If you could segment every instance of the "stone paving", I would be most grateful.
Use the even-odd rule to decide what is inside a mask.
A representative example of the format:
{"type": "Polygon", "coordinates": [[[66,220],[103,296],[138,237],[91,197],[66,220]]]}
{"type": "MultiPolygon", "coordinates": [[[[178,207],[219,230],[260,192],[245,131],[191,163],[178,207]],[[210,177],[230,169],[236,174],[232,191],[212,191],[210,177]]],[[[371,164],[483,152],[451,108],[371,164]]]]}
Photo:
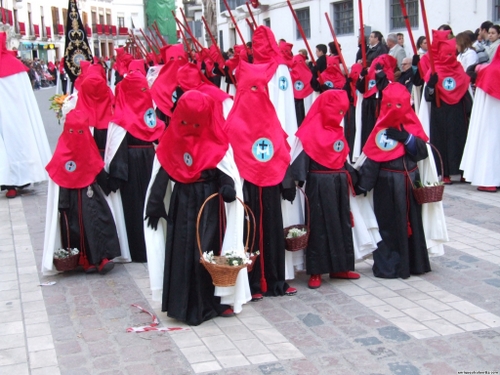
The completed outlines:
{"type": "Polygon", "coordinates": [[[162,326],[184,326],[159,311],[159,303],[151,301],[146,264],[117,264],[113,271],[104,276],[71,272],[44,278],[39,272],[43,245],[46,197],[46,182],[27,188],[18,199],[10,200],[0,195],[0,263],[3,267],[0,277],[0,374],[207,374],[412,374],[456,374],[460,371],[500,371],[500,194],[481,193],[468,184],[456,184],[446,187],[444,203],[450,237],[444,256],[431,259],[432,273],[403,280],[376,279],[372,276],[370,260],[356,264],[362,276],[360,280],[329,280],[325,274],[321,288],[309,291],[305,273],[299,272],[291,284],[299,290],[297,296],[269,298],[245,305],[242,313],[233,318],[217,318],[186,331],[126,333],[128,327],[150,324],[151,317],[130,305],[137,304],[157,314],[162,326]],[[57,281],[53,286],[39,286],[40,282],[57,281]]]}

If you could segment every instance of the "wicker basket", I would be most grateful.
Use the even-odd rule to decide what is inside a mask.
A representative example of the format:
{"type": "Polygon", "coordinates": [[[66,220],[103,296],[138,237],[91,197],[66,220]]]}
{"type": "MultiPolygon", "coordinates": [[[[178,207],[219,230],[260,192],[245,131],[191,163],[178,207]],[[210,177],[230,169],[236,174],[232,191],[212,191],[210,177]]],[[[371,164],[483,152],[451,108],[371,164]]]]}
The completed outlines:
{"type": "Polygon", "coordinates": [[[53,259],[53,263],[55,267],[58,271],[70,271],[75,269],[78,265],[78,264],[80,253],[78,253],[65,258],[55,258],[53,259]]]}
{"type": "MultiPolygon", "coordinates": [[[[80,252],[77,253],[66,258],[53,258],[53,263],[55,267],[58,271],[70,271],[75,269],[78,265],[80,256],[80,252]]],[[[71,251],[70,240],[70,231],[68,218],[66,213],[64,213],[64,221],[66,226],[67,240],[66,246],[67,251],[71,251]]]]}
{"type": "MultiPolygon", "coordinates": [[[[445,186],[442,182],[442,176],[444,173],[444,168],[442,158],[440,153],[436,147],[430,143],[428,143],[436,152],[439,158],[441,167],[441,176],[439,179],[439,185],[430,186],[416,187],[411,179],[407,170],[408,177],[412,185],[412,189],[414,197],[418,204],[432,203],[442,201],[445,186]]],[[[406,164],[405,167],[406,170],[406,164]]]]}
{"type": "MultiPolygon", "coordinates": [[[[196,236],[200,257],[200,261],[210,274],[212,278],[213,285],[216,286],[223,287],[234,286],[239,272],[243,268],[247,267],[247,263],[239,266],[231,266],[227,264],[226,256],[214,256],[215,264],[207,262],[203,257],[199,228],[201,218],[205,205],[212,199],[218,195],[218,193],[214,193],[207,198],[201,207],[198,214],[196,225],[196,236]]],[[[247,231],[247,242],[245,245],[245,250],[248,250],[249,232],[249,225],[247,231]]],[[[245,207],[244,203],[238,198],[236,199],[245,207]]]]}
{"type": "Polygon", "coordinates": [[[310,228],[309,226],[310,210],[308,198],[302,188],[298,187],[296,188],[301,191],[305,198],[307,214],[306,219],[307,223],[304,225],[294,225],[284,228],[285,245],[285,249],[292,252],[302,250],[306,248],[308,243],[310,228]],[[305,229],[306,233],[299,237],[287,238],[288,232],[294,228],[301,229],[305,229]]]}

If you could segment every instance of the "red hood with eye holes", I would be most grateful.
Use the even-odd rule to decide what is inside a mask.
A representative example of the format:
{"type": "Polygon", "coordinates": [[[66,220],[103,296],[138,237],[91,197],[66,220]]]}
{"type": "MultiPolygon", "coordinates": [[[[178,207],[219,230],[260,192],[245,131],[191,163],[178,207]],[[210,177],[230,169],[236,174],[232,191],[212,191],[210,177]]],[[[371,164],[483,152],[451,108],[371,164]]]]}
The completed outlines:
{"type": "Polygon", "coordinates": [[[410,94],[404,85],[394,82],[388,85],[383,91],[380,114],[374,128],[370,134],[364,147],[363,151],[367,157],[377,162],[387,162],[398,158],[404,155],[405,151],[403,143],[392,140],[388,140],[384,135],[387,128],[396,128],[401,130],[401,125],[409,133],[427,142],[429,139],[424,130],[417,116],[411,107],[411,101],[410,94]]]}
{"type": "Polygon", "coordinates": [[[301,140],[304,150],[308,156],[325,167],[332,169],[338,169],[342,168],[347,159],[349,152],[349,148],[346,140],[344,136],[344,129],[340,124],[346,113],[349,109],[349,100],[347,94],[344,90],[327,90],[316,99],[299,129],[295,135],[301,140]]]}
{"type": "Polygon", "coordinates": [[[67,114],[63,131],[60,136],[54,153],[52,158],[45,168],[53,181],[61,187],[69,189],[78,189],[86,187],[93,183],[98,175],[104,167],[104,163],[89,129],[88,118],[84,112],[77,110],[72,110],[67,114]]]}
{"type": "Polygon", "coordinates": [[[189,90],[182,95],[178,102],[170,123],[159,143],[156,152],[159,162],[173,180],[183,183],[192,183],[197,181],[204,170],[215,169],[228,150],[229,145],[227,137],[222,128],[223,121],[222,108],[211,97],[195,90],[189,90]]]}

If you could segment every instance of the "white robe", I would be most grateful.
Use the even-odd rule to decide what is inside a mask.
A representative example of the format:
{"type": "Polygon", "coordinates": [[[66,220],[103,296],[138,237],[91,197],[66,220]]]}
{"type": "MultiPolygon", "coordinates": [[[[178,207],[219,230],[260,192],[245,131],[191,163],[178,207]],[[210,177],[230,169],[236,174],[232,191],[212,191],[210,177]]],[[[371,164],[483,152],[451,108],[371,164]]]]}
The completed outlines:
{"type": "MultiPolygon", "coordinates": [[[[294,101],[292,81],[288,67],[284,64],[280,64],[268,84],[268,90],[270,99],[276,111],[278,118],[283,129],[288,135],[287,141],[291,149],[290,154],[291,158],[296,153],[295,151],[301,142],[295,135],[298,129],[294,101]]],[[[293,203],[282,199],[282,209],[283,227],[300,224],[304,224],[304,199],[298,191],[297,196],[293,203]]],[[[289,280],[294,278],[294,266],[298,269],[303,269],[303,250],[292,252],[284,250],[285,252],[285,279],[289,280]]]]}
{"type": "Polygon", "coordinates": [[[488,94],[477,86],[469,125],[469,129],[466,143],[460,167],[464,172],[462,176],[474,186],[484,186],[493,187],[500,186],[500,154],[497,149],[500,138],[500,127],[497,125],[500,118],[500,100],[488,94]]]}
{"type": "MultiPolygon", "coordinates": [[[[147,252],[148,266],[152,299],[161,302],[163,290],[163,281],[165,257],[165,249],[167,229],[165,220],[161,219],[156,231],[147,226],[147,221],[144,221],[144,232],[147,252]]],[[[240,202],[237,200],[231,203],[226,203],[227,226],[222,247],[222,255],[231,251],[244,256],[243,234],[244,224],[244,209],[240,202]]],[[[249,285],[247,268],[243,268],[238,274],[235,286],[231,287],[215,287],[215,295],[221,297],[221,304],[232,305],[235,313],[241,313],[242,305],[251,300],[251,294],[249,285]]],[[[229,147],[228,151],[216,167],[233,179],[237,197],[243,200],[242,187],[242,181],[234,161],[233,149],[229,147]]],[[[161,166],[155,155],[152,175],[146,196],[147,203],[157,173],[161,166]]],[[[166,209],[168,213],[170,198],[173,188],[170,180],[164,200],[166,209]]],[[[145,211],[147,206],[146,202],[145,211]]]]}
{"type": "Polygon", "coordinates": [[[52,155],[36,99],[28,76],[26,72],[21,72],[0,79],[0,185],[20,186],[31,183],[44,181],[49,178],[44,168],[50,160],[52,155]]]}

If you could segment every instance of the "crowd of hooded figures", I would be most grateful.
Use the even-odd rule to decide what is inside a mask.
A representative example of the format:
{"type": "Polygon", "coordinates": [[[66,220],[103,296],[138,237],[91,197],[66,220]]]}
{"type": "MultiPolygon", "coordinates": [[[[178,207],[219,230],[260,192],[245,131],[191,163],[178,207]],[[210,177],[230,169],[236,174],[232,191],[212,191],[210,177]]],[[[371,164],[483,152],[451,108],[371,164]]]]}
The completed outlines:
{"type": "MultiPolygon", "coordinates": [[[[431,71],[427,53],[413,58],[412,89],[397,81],[398,60],[374,44],[369,67],[357,62],[345,73],[338,56],[326,56],[326,45],[317,45],[318,62],[311,70],[303,54],[292,55],[292,45],[281,40],[278,44],[270,28],[258,26],[248,46],[236,46],[228,61],[209,52],[189,58],[181,43],[162,47],[158,65],[134,58],[122,48],[118,48],[111,86],[101,65],[81,62],[81,73],[74,83],[75,90],[63,104],[63,129],[52,157],[44,159],[49,178],[46,224],[42,271],[45,275],[57,273],[52,260],[57,248],[79,248],[79,264],[85,273],[106,273],[118,262],[147,262],[153,299],[161,301],[168,316],[194,326],[217,316],[227,317],[241,312],[245,303],[269,297],[294,296],[298,290],[287,283],[299,269],[309,274],[308,288],[319,288],[325,276],[331,279],[359,279],[354,263],[372,257],[375,278],[406,278],[431,272],[429,257],[444,254],[443,245],[448,239],[442,202],[419,204],[411,191],[416,187],[451,182],[448,177],[459,174],[479,186],[497,186],[496,160],[483,160],[476,154],[494,146],[494,129],[485,125],[500,110],[497,74],[500,58],[496,52],[489,63],[474,71],[475,95],[473,110],[469,76],[456,56],[456,41],[449,30],[433,31],[434,66],[431,71]],[[233,286],[213,286],[211,276],[200,261],[201,253],[246,257],[252,252],[253,267],[240,268],[233,286]],[[286,251],[284,228],[306,223],[308,242],[300,251],[286,251]],[[256,218],[252,224],[248,212],[256,218]]],[[[10,72],[11,78],[27,73],[21,68],[10,72]]],[[[15,180],[8,185],[17,186],[34,181],[15,180]]],[[[3,47],[1,56],[13,56],[3,47]]]]}

